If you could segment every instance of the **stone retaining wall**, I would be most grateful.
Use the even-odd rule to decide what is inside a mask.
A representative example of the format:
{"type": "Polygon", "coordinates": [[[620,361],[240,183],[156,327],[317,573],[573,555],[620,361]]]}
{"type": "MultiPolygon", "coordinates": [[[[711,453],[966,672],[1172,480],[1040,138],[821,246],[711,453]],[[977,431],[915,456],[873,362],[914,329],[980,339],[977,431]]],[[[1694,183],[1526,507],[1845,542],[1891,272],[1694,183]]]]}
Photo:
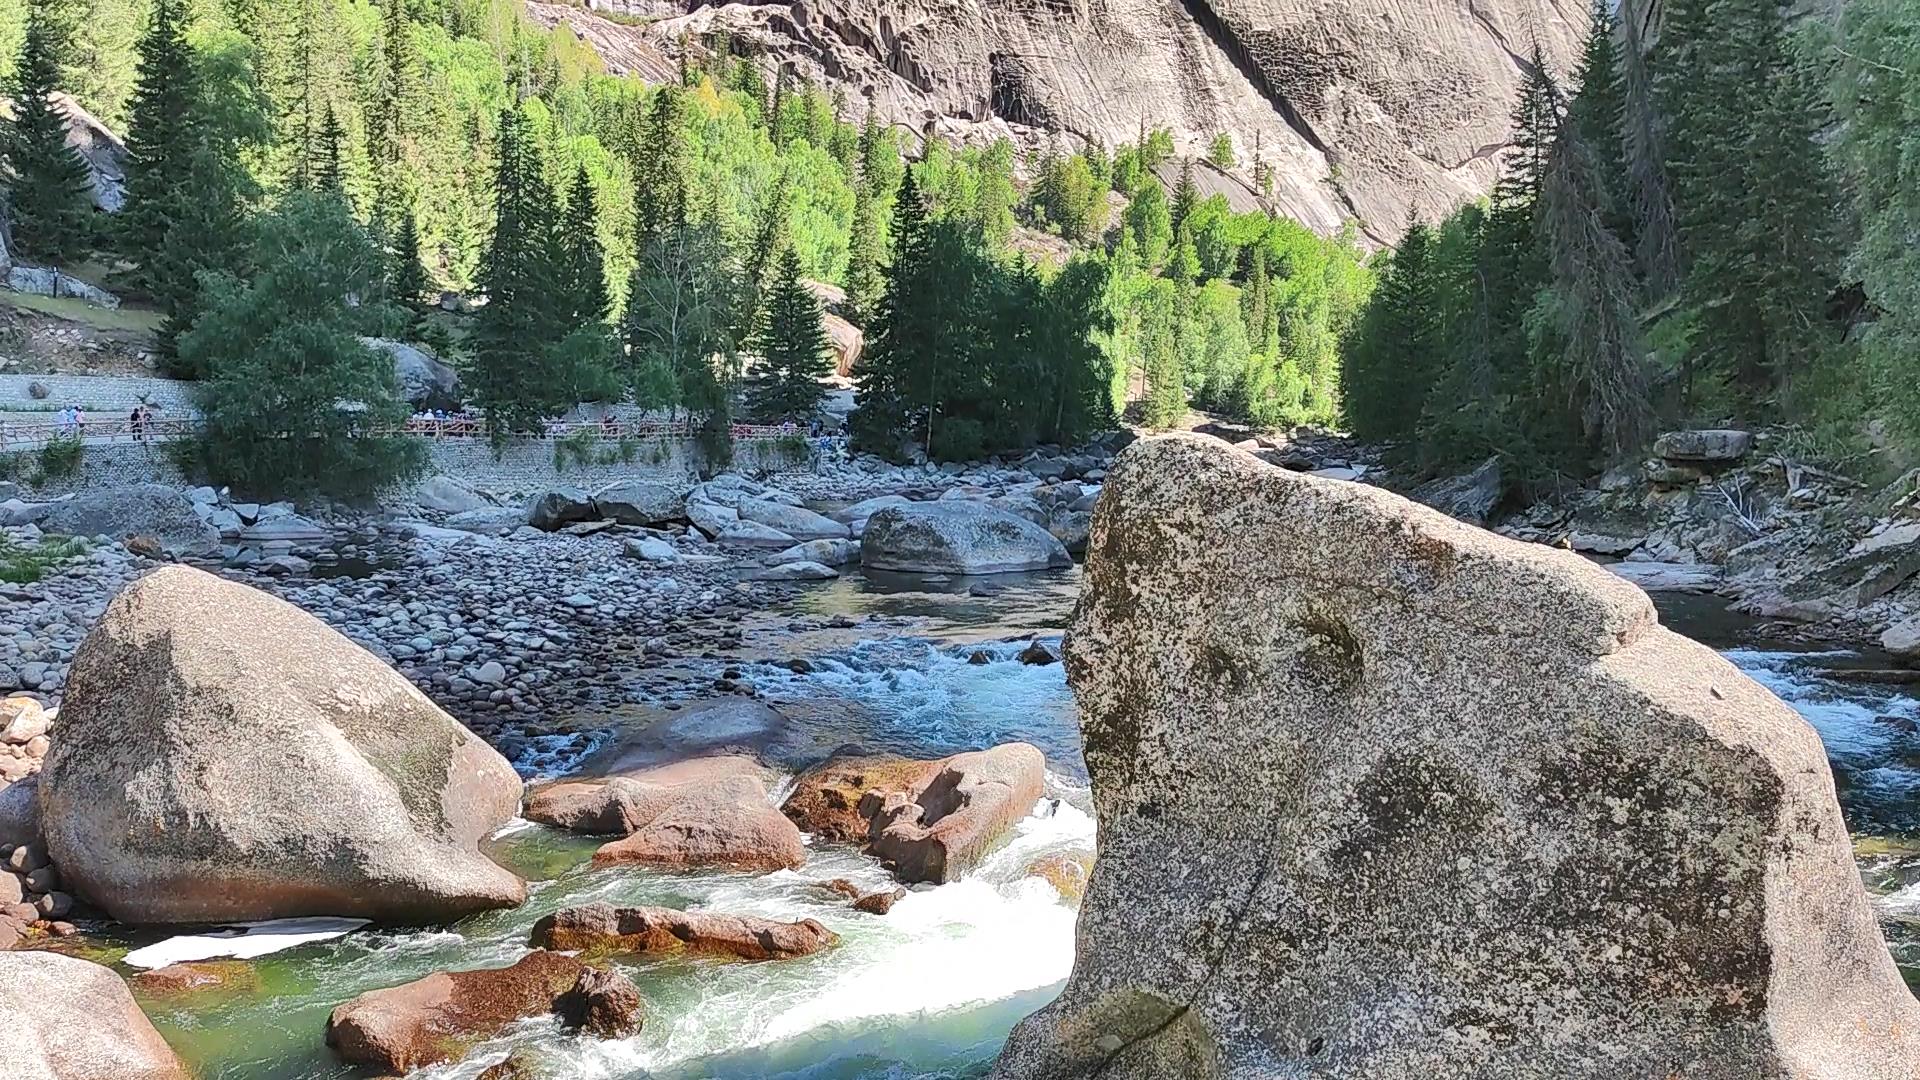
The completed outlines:
{"type": "Polygon", "coordinates": [[[126,416],[137,404],[148,404],[165,417],[184,417],[194,415],[191,396],[193,383],[183,381],[144,377],[9,374],[0,376],[0,412],[49,413],[76,406],[105,418],[126,416]],[[45,398],[34,398],[31,389],[37,383],[48,391],[45,398]]]}

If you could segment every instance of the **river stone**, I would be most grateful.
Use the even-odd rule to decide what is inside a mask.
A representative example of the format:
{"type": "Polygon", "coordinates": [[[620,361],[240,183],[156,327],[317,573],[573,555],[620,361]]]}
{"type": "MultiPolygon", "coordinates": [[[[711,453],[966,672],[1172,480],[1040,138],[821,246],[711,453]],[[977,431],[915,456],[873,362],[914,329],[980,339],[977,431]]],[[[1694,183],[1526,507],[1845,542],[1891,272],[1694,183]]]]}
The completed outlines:
{"type": "Polygon", "coordinates": [[[765,563],[770,566],[802,562],[818,563],[829,567],[844,565],[859,560],[860,542],[848,539],[817,539],[801,543],[767,557],[765,563]]]}
{"type": "Polygon", "coordinates": [[[913,505],[914,500],[901,495],[892,494],[874,497],[854,503],[829,515],[835,520],[850,526],[867,521],[875,511],[889,507],[913,505]]]}
{"type": "Polygon", "coordinates": [[[520,1020],[553,1012],[561,996],[574,987],[587,967],[578,959],[555,952],[534,951],[505,968],[436,973],[399,986],[365,993],[335,1008],[328,1019],[324,1040],[345,1062],[398,1074],[461,1056],[471,1047],[520,1020]]]}
{"type": "Polygon", "coordinates": [[[120,542],[134,536],[152,537],[170,557],[207,556],[220,549],[220,532],[197,514],[193,503],[184,493],[162,485],[152,483],[86,492],[54,504],[38,523],[44,532],[61,535],[90,537],[104,535],[120,542]]]}
{"type": "Polygon", "coordinates": [[[1724,464],[1740,460],[1751,451],[1754,440],[1751,432],[1729,429],[1671,431],[1661,434],[1655,441],[1653,449],[1655,455],[1668,461],[1692,463],[1724,464]]]}
{"type": "Polygon", "coordinates": [[[800,540],[829,539],[847,539],[850,534],[847,525],[805,508],[763,498],[744,497],[738,502],[737,511],[742,521],[764,525],[800,540]]]}
{"type": "Polygon", "coordinates": [[[1920,617],[1914,617],[1892,624],[1881,636],[1880,641],[1883,648],[1896,659],[1909,663],[1920,661],[1920,617]]]}
{"type": "Polygon", "coordinates": [[[593,519],[597,513],[592,496],[577,487],[558,486],[549,489],[534,499],[527,509],[526,522],[534,527],[547,531],[555,531],[571,523],[593,519]]]}
{"type": "Polygon", "coordinates": [[[985,751],[968,752],[929,762],[893,757],[836,758],[800,776],[783,810],[798,826],[822,838],[865,844],[870,854],[887,862],[902,882],[952,882],[979,863],[1017,822],[1029,814],[1045,790],[1045,760],[1038,748],[1026,743],[1007,743],[985,751]]]}
{"type": "Polygon", "coordinates": [[[477,842],[516,815],[522,785],[507,760],[438,708],[397,673],[313,617],[270,595],[182,565],[142,576],[116,596],[76,653],[54,743],[40,775],[40,805],[50,850],[68,886],[122,922],[151,924],[224,922],[318,915],[355,916],[400,923],[440,922],[525,900],[525,883],[478,852],[477,842]]]}
{"type": "Polygon", "coordinates": [[[862,535],[862,563],[866,568],[906,572],[969,575],[1035,570],[1070,566],[1072,559],[1061,542],[1040,526],[1021,517],[968,500],[950,500],[881,508],[869,517],[862,535]]]}
{"type": "Polygon", "coordinates": [[[745,520],[739,520],[723,527],[714,537],[715,542],[722,545],[751,548],[787,549],[795,544],[795,537],[764,524],[745,520]]]}
{"type": "Polygon", "coordinates": [[[769,804],[770,771],[745,755],[693,759],[594,779],[560,781],[531,791],[524,812],[527,819],[577,832],[622,837],[599,848],[593,859],[598,864],[632,864],[672,869],[721,868],[766,872],[802,866],[807,855],[798,828],[769,804]]]}
{"type": "Polygon", "coordinates": [[[44,951],[0,952],[0,1045],[0,1076],[25,1080],[189,1080],[189,1072],[137,1006],[124,981],[110,969],[85,960],[44,951]]]}
{"type": "Polygon", "coordinates": [[[1098,817],[1099,858],[1079,917],[1075,969],[1061,997],[1014,1029],[994,1077],[1210,1078],[1295,1075],[1331,1080],[1485,1077],[1894,1080],[1920,1071],[1920,1008],[1898,974],[1859,879],[1820,740],[1800,717],[1712,651],[1662,628],[1645,593],[1574,554],[1496,537],[1376,488],[1300,477],[1198,436],[1168,436],[1139,442],[1119,458],[1096,515],[1086,588],[1066,641],[1098,817]]]}
{"type": "Polygon", "coordinates": [[[560,910],[541,919],[533,928],[531,942],[534,947],[592,954],[652,954],[681,951],[728,956],[755,961],[785,959],[814,954],[838,942],[837,936],[813,918],[790,922],[710,912],[690,912],[651,906],[617,907],[604,901],[560,910]]]}
{"type": "Polygon", "coordinates": [[[609,970],[589,967],[581,972],[573,987],[556,999],[553,1010],[566,1028],[579,1030],[599,1038],[625,1038],[638,1033],[643,1026],[644,1004],[637,989],[627,976],[609,970]]]}
{"type": "Polygon", "coordinates": [[[436,475],[423,481],[413,491],[413,501],[422,508],[445,513],[455,513],[485,510],[496,505],[494,501],[464,481],[447,475],[436,475]]]}
{"type": "Polygon", "coordinates": [[[1469,473],[1456,476],[1440,478],[1419,486],[1411,494],[1412,498],[1460,520],[1477,525],[1485,524],[1503,492],[1503,474],[1500,460],[1497,456],[1489,458],[1469,473]]]}
{"type": "Polygon", "coordinates": [[[830,566],[811,561],[792,561],[769,566],[748,575],[754,580],[790,582],[830,580],[839,577],[839,571],[830,566]]]}
{"type": "Polygon", "coordinates": [[[594,492],[593,499],[600,516],[627,525],[654,526],[682,519],[686,516],[686,487],[646,481],[616,481],[594,492]]]}

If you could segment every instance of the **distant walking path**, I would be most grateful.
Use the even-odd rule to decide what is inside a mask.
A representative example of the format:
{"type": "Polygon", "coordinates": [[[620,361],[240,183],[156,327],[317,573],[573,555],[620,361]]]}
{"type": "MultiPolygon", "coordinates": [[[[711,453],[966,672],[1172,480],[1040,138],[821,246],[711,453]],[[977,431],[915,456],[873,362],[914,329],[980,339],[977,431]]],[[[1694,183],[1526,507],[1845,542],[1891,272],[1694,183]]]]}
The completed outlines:
{"type": "MultiPolygon", "coordinates": [[[[54,419],[27,421],[0,421],[0,451],[35,450],[59,439],[78,439],[87,446],[162,442],[196,435],[204,424],[199,418],[155,418],[137,422],[124,417],[95,419],[89,417],[76,423],[54,419]]],[[[687,440],[699,436],[699,426],[687,421],[551,421],[538,433],[514,433],[515,441],[554,441],[583,438],[612,441],[633,440],[687,440]]],[[[491,432],[486,420],[467,417],[413,417],[401,424],[373,426],[366,434],[373,436],[403,435],[435,440],[489,440],[491,432]]],[[[807,437],[807,431],[792,425],[734,425],[729,430],[735,442],[807,437]]]]}

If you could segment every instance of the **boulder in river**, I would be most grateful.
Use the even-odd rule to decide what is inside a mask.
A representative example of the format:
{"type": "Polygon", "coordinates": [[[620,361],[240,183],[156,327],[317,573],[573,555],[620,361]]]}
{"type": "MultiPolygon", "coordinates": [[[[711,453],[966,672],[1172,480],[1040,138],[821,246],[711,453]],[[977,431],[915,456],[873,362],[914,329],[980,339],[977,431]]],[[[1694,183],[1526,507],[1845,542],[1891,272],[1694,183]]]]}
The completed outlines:
{"type": "Polygon", "coordinates": [[[592,496],[576,487],[562,485],[550,488],[532,501],[526,512],[526,522],[534,527],[548,531],[556,531],[569,524],[591,520],[596,517],[596,507],[592,496]]]}
{"type": "Polygon", "coordinates": [[[736,510],[742,521],[761,524],[801,541],[819,539],[847,539],[850,533],[847,525],[807,509],[761,498],[744,497],[739,500],[736,510]]]}
{"type": "Polygon", "coordinates": [[[801,776],[783,809],[800,827],[822,838],[864,844],[870,853],[889,863],[902,882],[951,882],[978,864],[1017,822],[1029,814],[1045,790],[1045,761],[1041,751],[1027,743],[1009,743],[985,751],[967,752],[931,762],[885,756],[835,759],[801,776]]]}
{"type": "Polygon", "coordinates": [[[615,954],[653,954],[684,951],[758,961],[785,959],[810,955],[832,946],[839,938],[817,920],[781,921],[711,912],[688,912],[664,907],[615,905],[600,902],[560,910],[541,919],[533,928],[531,942],[535,947],[596,955],[615,954]]]}
{"type": "Polygon", "coordinates": [[[1663,628],[1644,592],[1574,554],[1492,536],[1380,489],[1295,475],[1201,437],[1167,436],[1138,443],[1119,458],[1096,514],[1085,592],[1066,640],[1099,822],[1099,857],[1079,917],[1075,970],[1060,997],[1014,1029],[993,1076],[1145,1078],[1309,1074],[1320,1079],[1501,1077],[1894,1080],[1920,1072],[1920,1006],[1901,980],[1860,881],[1820,740],[1803,719],[1714,652],[1663,628]]]}
{"type": "Polygon", "coordinates": [[[524,882],[480,853],[477,842],[516,815],[522,784],[506,759],[442,711],[403,677],[318,620],[276,597],[182,565],[140,577],[116,596],[76,653],[54,741],[40,778],[40,802],[48,846],[69,887],[122,922],[155,924],[226,922],[315,915],[355,916],[401,923],[440,922],[525,900],[524,882]]]}
{"type": "Polygon", "coordinates": [[[104,535],[118,542],[136,536],[152,538],[169,557],[206,556],[220,549],[220,532],[198,515],[191,500],[182,492],[160,484],[151,483],[85,492],[54,503],[38,523],[45,533],[70,536],[92,537],[104,535]]]}
{"type": "Polygon", "coordinates": [[[944,500],[878,509],[868,519],[862,535],[862,563],[866,568],[901,572],[967,575],[1026,571],[1071,566],[1071,557],[1060,541],[1042,527],[1022,517],[969,500],[944,500]]]}
{"type": "Polygon", "coordinates": [[[588,967],[581,972],[574,985],[555,1001],[553,1010],[564,1026],[600,1038],[625,1038],[638,1033],[643,1025],[644,1005],[636,987],[626,976],[604,969],[588,967]]]}
{"type": "Polygon", "coordinates": [[[800,562],[810,562],[832,567],[858,561],[860,549],[859,542],[847,539],[817,539],[798,544],[767,557],[765,563],[769,566],[800,562]]]}
{"type": "Polygon", "coordinates": [[[654,526],[680,520],[686,517],[687,490],[684,486],[650,481],[623,480],[611,483],[595,491],[592,498],[600,516],[625,525],[654,526]]]}
{"type": "Polygon", "coordinates": [[[345,1062],[393,1074],[461,1057],[473,1045],[495,1035],[517,1021],[554,1012],[562,996],[574,988],[587,966],[578,959],[556,952],[533,951],[506,968],[437,973],[403,985],[365,993],[335,1008],[328,1019],[324,1040],[345,1062]]]}
{"type": "Polygon", "coordinates": [[[0,952],[0,1076],[25,1080],[190,1080],[188,1071],[138,1007],[121,977],[108,968],[86,960],[44,951],[0,952]]]}
{"type": "Polygon", "coordinates": [[[807,854],[797,827],[769,804],[769,771],[747,756],[725,756],[692,759],[597,779],[565,780],[535,789],[526,800],[527,819],[583,833],[621,837],[599,848],[593,860],[601,864],[634,864],[674,869],[725,868],[752,871],[791,869],[803,864],[807,854]]]}
{"type": "Polygon", "coordinates": [[[443,474],[430,477],[418,484],[412,494],[414,503],[424,509],[446,513],[486,510],[497,505],[494,500],[463,480],[443,474]]]}

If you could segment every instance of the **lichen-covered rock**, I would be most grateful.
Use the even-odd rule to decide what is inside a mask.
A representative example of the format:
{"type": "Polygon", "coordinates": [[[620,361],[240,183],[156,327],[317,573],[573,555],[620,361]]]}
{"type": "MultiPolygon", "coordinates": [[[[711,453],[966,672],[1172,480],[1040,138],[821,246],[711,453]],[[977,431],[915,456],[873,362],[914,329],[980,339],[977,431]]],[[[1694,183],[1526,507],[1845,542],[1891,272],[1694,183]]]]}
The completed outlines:
{"type": "Polygon", "coordinates": [[[974,575],[1049,569],[1070,566],[1072,560],[1062,543],[1044,528],[1023,517],[971,500],[954,499],[879,508],[868,518],[862,534],[861,561],[866,568],[901,572],[974,575]]]}
{"type": "Polygon", "coordinates": [[[39,780],[42,826],[66,885],[124,923],[205,923],[330,914],[409,923],[444,921],[524,900],[524,882],[480,853],[477,842],[516,815],[522,784],[503,757],[442,711],[397,673],[313,617],[265,593],[183,566],[172,566],[138,579],[115,597],[76,654],[55,740],[39,780]]]}
{"type": "Polygon", "coordinates": [[[1804,720],[1711,651],[1664,629],[1643,592],[1571,553],[1500,539],[1378,489],[1290,474],[1209,439],[1175,435],[1141,442],[1120,456],[1097,511],[1086,588],[1068,637],[1067,668],[1078,697],[1100,832],[1099,858],[1080,914],[1075,971],[1059,999],[1017,1026],[995,1071],[998,1078],[1211,1078],[1296,1075],[1328,1080],[1485,1077],[1896,1080],[1920,1071],[1920,1009],[1895,968],[1857,874],[1820,741],[1804,720]]]}
{"type": "Polygon", "coordinates": [[[560,910],[539,920],[532,932],[531,943],[534,947],[596,954],[651,954],[686,951],[763,961],[811,955],[833,945],[838,937],[815,919],[788,922],[710,912],[690,912],[651,906],[616,907],[610,903],[599,902],[560,910]]]}
{"type": "Polygon", "coordinates": [[[801,776],[783,810],[805,830],[825,838],[865,844],[869,853],[886,862],[901,881],[943,883],[955,880],[978,864],[1019,820],[1029,814],[1045,790],[1045,756],[1032,744],[1011,743],[934,761],[881,757],[834,759],[801,776]]]}
{"type": "Polygon", "coordinates": [[[110,969],[85,960],[49,952],[0,952],[0,1076],[30,1080],[188,1080],[190,1074],[135,1003],[123,980],[110,969]]]}
{"type": "Polygon", "coordinates": [[[333,1009],[326,1026],[325,1041],[345,1062],[397,1074],[458,1057],[474,1045],[522,1019],[555,1012],[561,998],[577,984],[586,967],[580,960],[557,952],[534,951],[505,968],[436,973],[400,986],[365,993],[333,1009]]]}

